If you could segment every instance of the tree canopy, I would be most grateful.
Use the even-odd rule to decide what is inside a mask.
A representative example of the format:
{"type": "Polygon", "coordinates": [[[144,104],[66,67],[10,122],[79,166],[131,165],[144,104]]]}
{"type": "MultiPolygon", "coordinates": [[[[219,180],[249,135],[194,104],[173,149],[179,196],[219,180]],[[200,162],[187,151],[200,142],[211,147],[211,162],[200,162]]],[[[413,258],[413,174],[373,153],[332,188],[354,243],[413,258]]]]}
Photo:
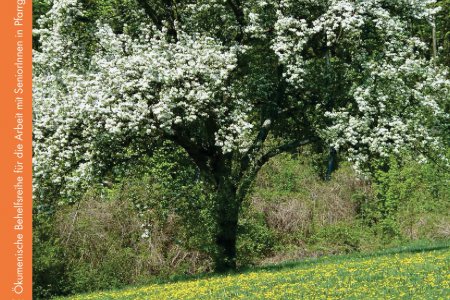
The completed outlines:
{"type": "Polygon", "coordinates": [[[101,177],[108,169],[125,167],[137,157],[150,154],[156,140],[169,140],[183,148],[201,173],[201,178],[216,194],[218,232],[216,241],[218,248],[216,263],[218,269],[234,268],[235,264],[236,229],[240,205],[258,171],[271,157],[312,143],[320,152],[330,147],[346,155],[361,170],[373,159],[410,149],[423,153],[440,150],[447,122],[450,84],[447,71],[432,54],[431,47],[417,32],[417,26],[430,28],[434,25],[435,1],[405,0],[324,0],[320,1],[300,0],[228,0],[174,1],[118,0],[109,5],[100,1],[54,0],[49,11],[38,22],[38,45],[34,53],[34,153],[35,187],[57,186],[70,199],[75,191],[101,177]],[[91,7],[93,3],[104,10],[126,9],[122,19],[100,15],[91,7]]]}

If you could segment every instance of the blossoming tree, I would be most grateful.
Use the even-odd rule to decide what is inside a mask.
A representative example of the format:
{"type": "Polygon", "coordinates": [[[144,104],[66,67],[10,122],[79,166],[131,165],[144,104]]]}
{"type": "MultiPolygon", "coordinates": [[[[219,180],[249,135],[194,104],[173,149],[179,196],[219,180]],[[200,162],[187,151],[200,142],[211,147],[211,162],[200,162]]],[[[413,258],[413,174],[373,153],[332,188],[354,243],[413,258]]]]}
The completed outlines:
{"type": "Polygon", "coordinates": [[[169,140],[183,148],[198,168],[202,178],[216,193],[217,244],[216,267],[220,271],[235,267],[237,227],[240,206],[260,168],[271,158],[283,152],[293,151],[306,144],[324,145],[345,153],[361,170],[371,158],[387,156],[407,148],[423,151],[440,148],[439,135],[448,116],[443,108],[448,101],[450,86],[446,71],[432,59],[429,47],[413,34],[415,24],[432,26],[433,16],[432,1],[414,0],[264,0],[136,1],[137,10],[132,14],[140,25],[113,29],[105,20],[98,21],[95,26],[85,26],[86,10],[80,0],[54,0],[51,10],[40,20],[40,27],[36,32],[40,44],[34,55],[34,186],[54,185],[67,195],[102,176],[103,172],[131,154],[144,156],[156,140],[169,140]]]}

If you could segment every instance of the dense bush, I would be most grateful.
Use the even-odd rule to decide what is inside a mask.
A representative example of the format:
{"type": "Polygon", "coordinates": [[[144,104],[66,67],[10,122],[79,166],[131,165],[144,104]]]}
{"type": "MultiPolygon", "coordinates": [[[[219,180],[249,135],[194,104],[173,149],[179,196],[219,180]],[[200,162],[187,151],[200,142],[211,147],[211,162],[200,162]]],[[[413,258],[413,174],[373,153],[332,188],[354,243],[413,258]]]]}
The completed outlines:
{"type": "Polygon", "coordinates": [[[368,202],[365,208],[366,218],[379,228],[385,236],[394,236],[411,239],[424,238],[449,238],[447,229],[450,225],[449,213],[450,209],[450,196],[448,187],[449,179],[449,173],[445,171],[444,167],[431,163],[421,164],[405,157],[402,160],[391,158],[385,169],[377,172],[374,179],[374,191],[376,195],[375,201],[368,202]]]}
{"type": "Polygon", "coordinates": [[[202,252],[191,249],[187,242],[189,237],[186,233],[179,217],[171,213],[164,217],[161,210],[159,218],[144,223],[140,214],[130,203],[118,197],[106,201],[99,199],[98,195],[94,195],[82,201],[80,205],[61,212],[58,224],[61,236],[68,237],[63,241],[69,278],[66,283],[70,288],[72,292],[78,292],[116,287],[128,284],[135,284],[158,276],[165,277],[175,274],[188,274],[196,272],[209,270],[209,261],[202,252]]]}
{"type": "Polygon", "coordinates": [[[48,299],[49,295],[71,293],[116,287],[148,280],[156,276],[167,277],[176,274],[188,274],[209,271],[212,264],[208,255],[213,252],[213,240],[211,236],[215,229],[211,216],[213,208],[210,204],[208,194],[198,177],[197,172],[179,149],[170,144],[163,144],[150,156],[134,162],[132,169],[112,168],[111,174],[106,174],[102,185],[93,185],[77,203],[62,204],[56,195],[54,199],[42,199],[36,192],[34,219],[34,280],[35,284],[34,291],[36,299],[48,299]]]}
{"type": "Polygon", "coordinates": [[[64,255],[64,249],[60,241],[59,235],[55,227],[54,219],[48,215],[34,213],[33,218],[33,294],[36,299],[50,299],[52,295],[63,295],[70,291],[67,287],[65,283],[67,279],[66,266],[64,255]]]}
{"type": "Polygon", "coordinates": [[[317,160],[310,157],[308,151],[299,155],[292,156],[286,155],[269,162],[257,178],[252,195],[249,199],[244,211],[247,218],[253,215],[262,215],[268,232],[272,233],[275,242],[272,246],[270,254],[255,259],[261,262],[277,262],[289,259],[297,259],[302,257],[361,250],[363,241],[366,236],[358,211],[358,203],[354,198],[361,197],[368,199],[371,195],[371,187],[368,182],[358,179],[348,165],[344,164],[333,175],[330,181],[324,181],[320,173],[316,172],[321,169],[315,165],[317,160]]]}
{"type": "Polygon", "coordinates": [[[253,252],[253,261],[268,262],[276,262],[288,259],[297,259],[302,257],[356,251],[365,251],[418,239],[441,239],[450,237],[448,173],[444,168],[433,163],[418,163],[404,158],[403,162],[393,159],[382,168],[378,166],[378,171],[371,181],[359,179],[348,164],[342,162],[340,168],[333,173],[330,181],[323,181],[316,165],[317,160],[306,152],[298,156],[282,156],[268,163],[262,170],[256,181],[253,192],[244,208],[243,214],[245,219],[251,218],[251,224],[260,224],[263,217],[266,233],[270,234],[272,242],[264,255],[256,256],[257,252],[253,252]]]}

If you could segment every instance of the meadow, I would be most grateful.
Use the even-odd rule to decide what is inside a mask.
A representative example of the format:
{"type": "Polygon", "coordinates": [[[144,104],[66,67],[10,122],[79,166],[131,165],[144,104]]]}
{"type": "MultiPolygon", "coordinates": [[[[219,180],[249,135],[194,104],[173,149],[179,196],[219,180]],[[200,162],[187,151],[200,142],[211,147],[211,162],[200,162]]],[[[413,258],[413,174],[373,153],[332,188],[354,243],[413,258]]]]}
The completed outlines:
{"type": "Polygon", "coordinates": [[[241,273],[222,275],[192,279],[185,279],[174,282],[158,283],[121,290],[99,292],[57,299],[63,300],[150,299],[304,299],[450,299],[450,245],[446,244],[433,247],[413,247],[369,254],[356,254],[341,256],[325,257],[248,270],[241,273]]]}

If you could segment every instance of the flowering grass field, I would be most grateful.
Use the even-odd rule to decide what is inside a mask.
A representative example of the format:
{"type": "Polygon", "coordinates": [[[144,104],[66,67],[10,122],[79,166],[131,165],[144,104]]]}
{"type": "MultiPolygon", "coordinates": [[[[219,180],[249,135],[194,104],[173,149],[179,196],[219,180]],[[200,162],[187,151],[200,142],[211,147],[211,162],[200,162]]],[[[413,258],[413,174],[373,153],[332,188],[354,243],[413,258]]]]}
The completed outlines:
{"type": "Polygon", "coordinates": [[[201,299],[450,299],[450,249],[448,245],[429,249],[411,249],[402,252],[380,253],[368,256],[349,256],[327,257],[249,271],[239,274],[218,276],[160,284],[153,284],[145,286],[114,291],[100,292],[75,296],[63,299],[79,300],[134,299],[201,299]]]}

